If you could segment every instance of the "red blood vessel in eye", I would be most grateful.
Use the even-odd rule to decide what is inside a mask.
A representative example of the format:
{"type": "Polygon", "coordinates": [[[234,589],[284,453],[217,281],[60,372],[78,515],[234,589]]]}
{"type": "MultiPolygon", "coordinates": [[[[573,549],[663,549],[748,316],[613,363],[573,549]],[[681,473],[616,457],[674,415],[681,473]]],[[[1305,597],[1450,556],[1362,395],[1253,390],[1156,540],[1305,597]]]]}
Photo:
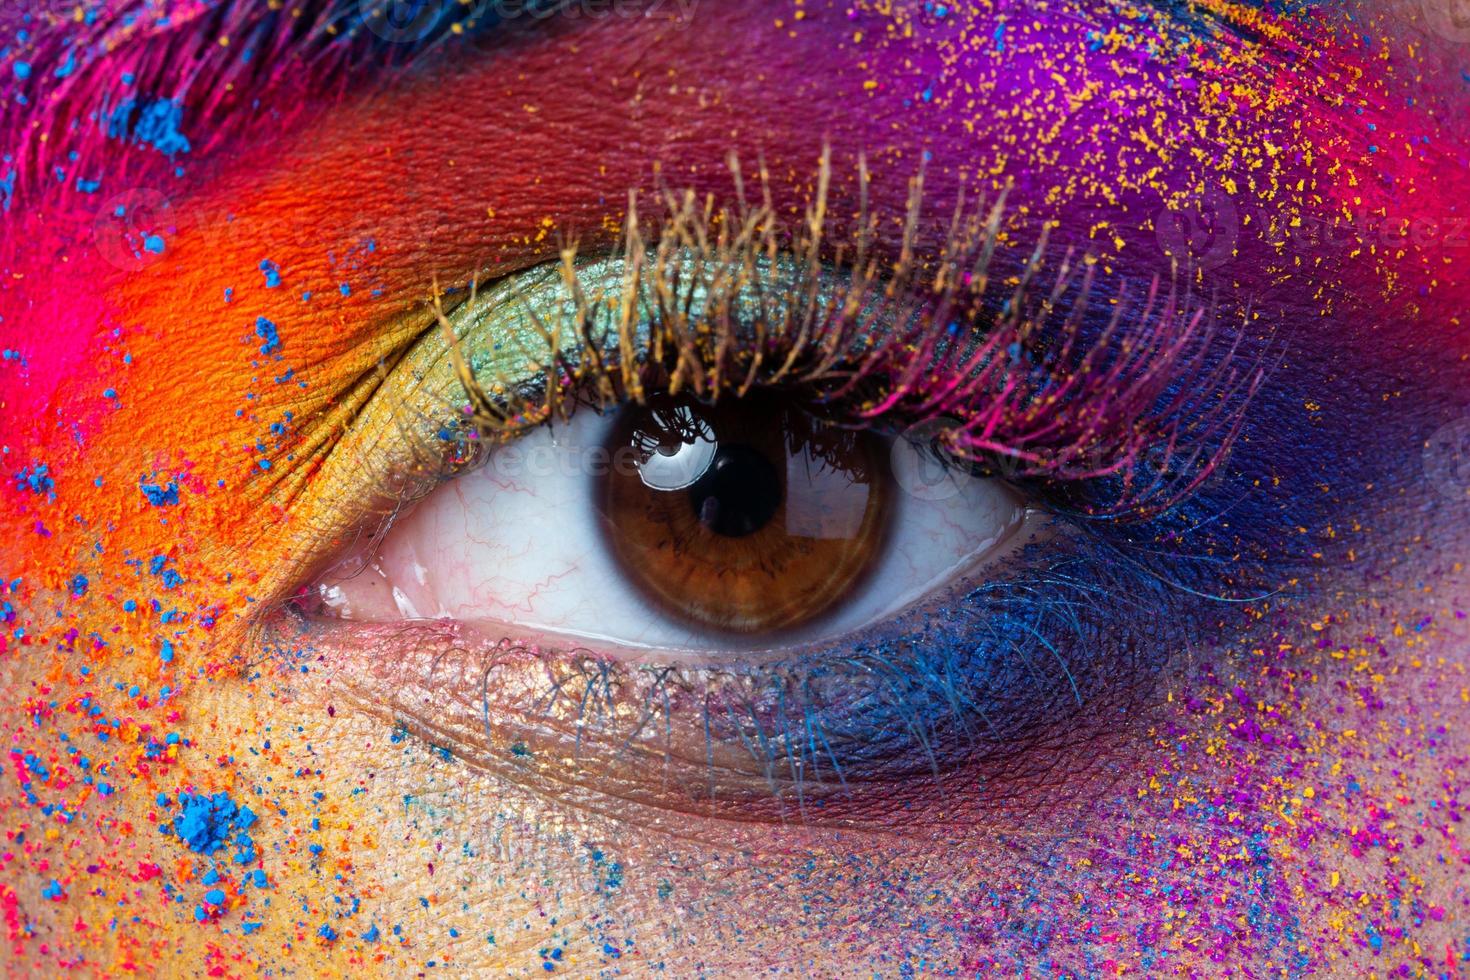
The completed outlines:
{"type": "Polygon", "coordinates": [[[760,395],[708,405],[692,399],[663,396],[627,408],[613,427],[609,448],[615,463],[599,488],[604,533],[627,576],[664,610],[702,626],[748,634],[781,631],[817,617],[850,591],[878,556],[889,508],[889,480],[883,442],[872,434],[832,427],[781,395],[760,395]]]}

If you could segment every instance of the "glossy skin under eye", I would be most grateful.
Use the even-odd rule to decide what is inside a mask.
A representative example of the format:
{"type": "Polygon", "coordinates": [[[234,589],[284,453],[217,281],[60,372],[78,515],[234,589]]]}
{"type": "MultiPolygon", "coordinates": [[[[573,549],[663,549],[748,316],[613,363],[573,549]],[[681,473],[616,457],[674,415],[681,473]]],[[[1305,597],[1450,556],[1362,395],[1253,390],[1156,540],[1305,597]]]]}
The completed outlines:
{"type": "MultiPolygon", "coordinates": [[[[451,619],[526,635],[569,638],[603,651],[712,653],[773,647],[861,628],[908,605],[961,573],[973,574],[1022,528],[1023,503],[997,481],[923,470],[922,449],[906,441],[878,440],[873,494],[885,498],[869,517],[866,485],[857,485],[858,503],[842,500],[854,481],[804,452],[776,456],[790,467],[775,489],[781,525],[776,540],[738,542],[752,555],[746,566],[718,554],[662,557],[650,553],[661,540],[671,549],[710,547],[696,538],[700,523],[686,488],[667,508],[689,509],[689,520],[650,529],[633,523],[659,520],[665,506],[644,500],[608,506],[600,500],[613,480],[637,485],[620,492],[646,499],[656,495],[639,480],[636,461],[618,453],[625,420],[581,411],[567,424],[542,430],[491,454],[484,467],[436,490],[393,524],[382,543],[318,585],[325,611],[350,620],[451,619]],[[826,591],[829,573],[786,563],[790,548],[818,548],[834,539],[862,549],[851,572],[838,568],[843,590],[837,599],[814,602],[800,591],[815,585],[826,591]],[[757,610],[790,598],[792,608],[774,628],[722,629],[713,618],[724,610],[707,595],[711,589],[748,590],[757,610]],[[918,498],[892,482],[887,454],[906,472],[932,482],[917,484],[918,498]],[[656,576],[663,601],[638,586],[641,575],[656,576]],[[640,503],[661,508],[653,518],[627,513],[640,503]],[[671,563],[666,573],[638,563],[671,563]],[[617,555],[620,548],[640,549],[626,559],[617,555]]],[[[734,534],[710,532],[710,540],[738,540],[734,534]]],[[[748,501],[751,491],[735,490],[731,499],[748,501]]]]}
{"type": "MultiPolygon", "coordinates": [[[[304,30],[321,11],[263,5],[171,11],[168,23],[116,6],[53,22],[26,10],[0,15],[0,686],[9,751],[0,807],[1,973],[671,975],[1455,976],[1465,949],[1465,34],[1437,5],[651,3],[593,17],[589,6],[444,42],[339,29],[304,30]],[[850,246],[873,214],[870,255],[885,275],[900,259],[912,177],[924,171],[911,255],[933,269],[962,191],[969,205],[1005,196],[995,283],[1043,255],[1042,298],[1064,260],[1092,279],[1049,320],[1093,339],[1173,281],[1220,339],[1191,378],[1213,392],[1266,364],[1225,465],[1165,512],[1098,517],[1122,473],[1010,481],[1057,516],[1045,540],[989,554],[990,523],[900,554],[903,513],[936,518],[951,502],[893,496],[894,516],[858,592],[827,605],[783,655],[758,665],[715,655],[739,644],[700,627],[698,663],[589,657],[577,613],[476,634],[461,622],[304,617],[293,600],[423,485],[413,467],[463,393],[425,297],[626,244],[628,190],[758,202],[766,190],[791,239],[811,227],[824,147],[831,153],[823,230],[850,246]]],[[[555,555],[593,510],[589,481],[554,478],[464,507],[485,470],[445,483],[389,532],[456,552],[464,568],[520,537],[514,581],[438,585],[475,614],[517,595],[536,599],[537,574],[590,569],[583,553],[555,555]],[[457,533],[499,508],[583,494],[537,512],[508,538],[457,533]]],[[[1188,462],[1142,400],[1081,399],[1111,431],[1141,431],[1133,478],[1188,462]]],[[[460,337],[488,379],[515,348],[516,325],[489,315],[460,337]]],[[[649,629],[647,588],[603,569],[631,628],[649,629]]],[[[1084,427],[1073,414],[1031,415],[1011,449],[1084,427]]],[[[687,615],[660,619],[674,639],[696,632],[687,615]]]]}

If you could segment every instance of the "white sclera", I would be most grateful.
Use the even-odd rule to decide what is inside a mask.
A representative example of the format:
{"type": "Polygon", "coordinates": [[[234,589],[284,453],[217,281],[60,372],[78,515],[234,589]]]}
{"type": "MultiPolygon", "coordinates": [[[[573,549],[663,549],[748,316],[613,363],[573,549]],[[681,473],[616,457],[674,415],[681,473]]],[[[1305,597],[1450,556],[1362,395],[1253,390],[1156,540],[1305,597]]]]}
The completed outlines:
{"type": "MultiPolygon", "coordinates": [[[[607,546],[596,504],[597,476],[613,465],[628,465],[626,457],[612,458],[604,445],[612,420],[584,409],[567,424],[540,429],[492,454],[484,466],[435,489],[395,523],[358,574],[326,578],[317,588],[329,615],[376,622],[447,618],[487,626],[513,627],[516,634],[571,638],[605,652],[646,649],[707,654],[787,646],[842,634],[885,618],[1004,552],[1028,517],[1020,497],[1001,482],[952,471],[917,488],[902,479],[891,489],[887,534],[871,569],[848,598],[797,630],[774,639],[712,632],[679,620],[650,603],[625,576],[607,546]]],[[[788,514],[788,529],[811,536],[846,533],[844,529],[816,525],[820,515],[797,512],[788,514]]],[[[900,439],[891,446],[895,473],[924,472],[915,447],[900,439]]],[[[840,490],[846,479],[824,480],[821,468],[800,478],[840,490]]]]}

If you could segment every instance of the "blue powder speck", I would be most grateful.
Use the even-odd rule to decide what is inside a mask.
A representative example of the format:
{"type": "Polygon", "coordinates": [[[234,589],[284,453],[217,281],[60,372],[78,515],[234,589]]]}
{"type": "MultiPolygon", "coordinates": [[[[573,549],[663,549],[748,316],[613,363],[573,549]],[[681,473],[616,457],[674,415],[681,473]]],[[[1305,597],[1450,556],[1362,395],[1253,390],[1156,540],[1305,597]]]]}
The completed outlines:
{"type": "Polygon", "coordinates": [[[260,353],[269,354],[281,349],[281,344],[276,325],[263,316],[259,316],[256,321],[255,332],[264,342],[260,347],[260,353]]]}
{"type": "Polygon", "coordinates": [[[139,487],[144,496],[152,506],[178,505],[179,501],[179,491],[177,481],[171,480],[161,484],[147,482],[147,477],[140,477],[139,487]]]}
{"type": "Polygon", "coordinates": [[[54,481],[49,474],[49,468],[47,464],[38,464],[32,467],[23,469],[15,474],[16,487],[20,490],[29,489],[33,494],[44,495],[54,498],[54,481]]]}
{"type": "Polygon", "coordinates": [[[228,794],[222,792],[211,795],[180,793],[177,798],[182,810],[167,827],[193,852],[211,854],[233,841],[238,850],[237,861],[244,853],[254,857],[254,842],[245,831],[256,821],[255,814],[247,807],[236,804],[228,794]]]}
{"type": "Polygon", "coordinates": [[[178,129],[182,120],[182,107],[174,101],[162,98],[151,101],[131,97],[120,104],[107,118],[107,132],[109,137],[117,139],[131,138],[134,142],[150,145],[160,152],[170,156],[190,150],[190,142],[178,129]]]}

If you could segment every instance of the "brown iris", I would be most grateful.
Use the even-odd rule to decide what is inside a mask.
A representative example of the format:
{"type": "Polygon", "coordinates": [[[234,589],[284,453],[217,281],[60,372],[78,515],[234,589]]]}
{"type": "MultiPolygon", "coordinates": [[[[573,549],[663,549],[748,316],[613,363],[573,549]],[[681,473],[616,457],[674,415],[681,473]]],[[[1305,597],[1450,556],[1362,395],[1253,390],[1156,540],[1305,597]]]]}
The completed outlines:
{"type": "Polygon", "coordinates": [[[605,532],[625,571],[662,609],[704,626],[742,633],[776,632],[814,618],[850,592],[878,552],[886,522],[889,489],[883,444],[871,434],[832,427],[780,395],[764,394],[708,405],[689,398],[663,396],[625,409],[613,427],[609,449],[614,462],[600,489],[605,532]]]}

